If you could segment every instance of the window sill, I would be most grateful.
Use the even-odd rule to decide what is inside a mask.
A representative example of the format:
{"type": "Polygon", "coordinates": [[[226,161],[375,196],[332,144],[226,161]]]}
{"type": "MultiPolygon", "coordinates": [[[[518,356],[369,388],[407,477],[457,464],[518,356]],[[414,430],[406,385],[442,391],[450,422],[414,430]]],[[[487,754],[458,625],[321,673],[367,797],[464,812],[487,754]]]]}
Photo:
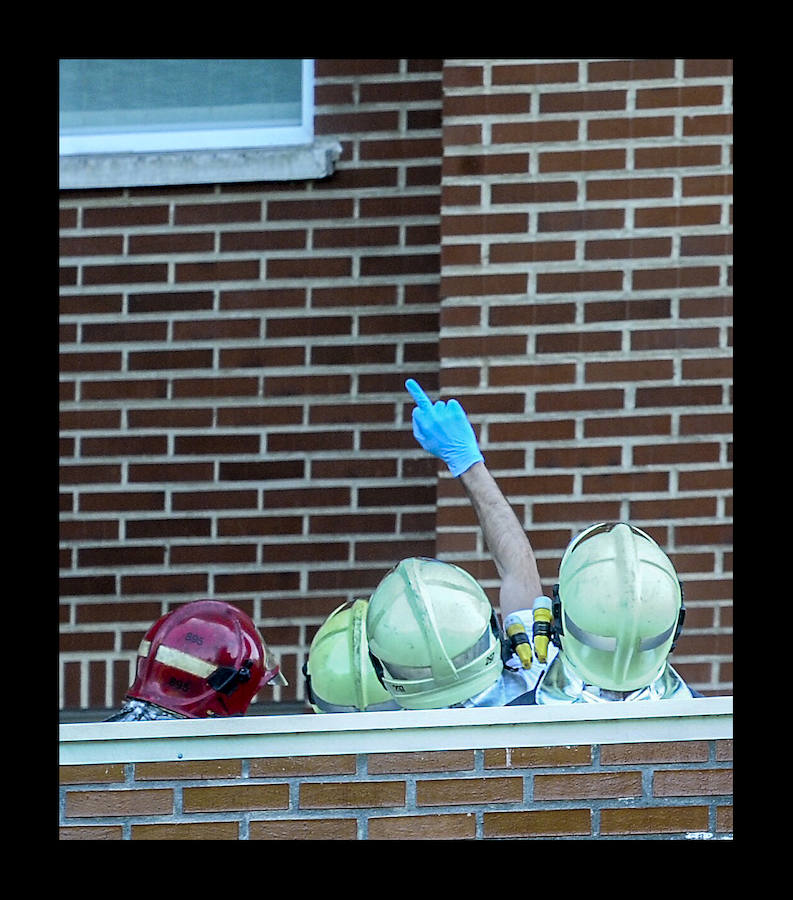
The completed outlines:
{"type": "Polygon", "coordinates": [[[262,181],[283,181],[320,179],[331,175],[342,148],[338,140],[323,138],[302,146],[152,153],[134,153],[60,156],[59,183],[60,189],[110,188],[262,181]]]}

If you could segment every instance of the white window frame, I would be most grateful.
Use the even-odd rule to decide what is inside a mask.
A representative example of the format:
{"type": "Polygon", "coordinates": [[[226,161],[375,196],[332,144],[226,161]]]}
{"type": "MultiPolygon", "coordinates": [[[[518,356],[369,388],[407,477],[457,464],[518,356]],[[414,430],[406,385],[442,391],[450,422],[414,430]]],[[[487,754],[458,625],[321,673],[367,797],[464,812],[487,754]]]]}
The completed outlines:
{"type": "Polygon", "coordinates": [[[217,129],[197,129],[190,131],[138,131],[59,137],[60,188],[122,187],[243,181],[290,180],[325,177],[331,173],[341,151],[340,145],[333,139],[314,140],[314,59],[303,59],[302,64],[301,122],[299,126],[285,127],[281,126],[217,129]]]}

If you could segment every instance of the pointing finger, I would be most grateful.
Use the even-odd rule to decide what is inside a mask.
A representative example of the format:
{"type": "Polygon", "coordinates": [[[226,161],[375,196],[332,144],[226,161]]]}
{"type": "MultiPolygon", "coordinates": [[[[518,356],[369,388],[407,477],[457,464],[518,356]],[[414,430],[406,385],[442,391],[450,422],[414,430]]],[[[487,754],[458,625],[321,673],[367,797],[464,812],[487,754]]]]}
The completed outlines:
{"type": "Polygon", "coordinates": [[[408,379],[405,384],[406,387],[414,399],[417,405],[421,409],[432,409],[432,402],[417,382],[413,379],[408,379]]]}

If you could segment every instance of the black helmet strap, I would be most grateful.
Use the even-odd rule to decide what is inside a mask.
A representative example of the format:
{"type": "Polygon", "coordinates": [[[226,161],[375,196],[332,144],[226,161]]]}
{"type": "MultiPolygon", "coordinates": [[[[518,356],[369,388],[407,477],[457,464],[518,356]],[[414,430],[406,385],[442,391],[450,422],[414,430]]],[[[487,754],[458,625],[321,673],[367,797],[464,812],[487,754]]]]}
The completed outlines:
{"type": "Polygon", "coordinates": [[[252,661],[247,658],[239,669],[229,666],[221,666],[212,673],[207,680],[209,684],[214,690],[227,696],[231,695],[236,688],[242,683],[249,681],[251,677],[251,669],[252,661]]]}

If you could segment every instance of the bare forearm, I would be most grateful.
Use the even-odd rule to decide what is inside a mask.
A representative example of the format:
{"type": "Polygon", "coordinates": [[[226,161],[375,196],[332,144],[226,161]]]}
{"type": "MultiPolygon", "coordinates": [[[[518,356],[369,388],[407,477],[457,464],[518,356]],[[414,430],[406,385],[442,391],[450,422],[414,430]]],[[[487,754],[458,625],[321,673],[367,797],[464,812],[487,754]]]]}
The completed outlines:
{"type": "Polygon", "coordinates": [[[473,506],[487,545],[501,578],[500,599],[501,613],[504,618],[515,610],[530,608],[534,600],[543,594],[535,557],[528,538],[515,513],[485,465],[480,462],[472,466],[459,477],[473,506]]]}

